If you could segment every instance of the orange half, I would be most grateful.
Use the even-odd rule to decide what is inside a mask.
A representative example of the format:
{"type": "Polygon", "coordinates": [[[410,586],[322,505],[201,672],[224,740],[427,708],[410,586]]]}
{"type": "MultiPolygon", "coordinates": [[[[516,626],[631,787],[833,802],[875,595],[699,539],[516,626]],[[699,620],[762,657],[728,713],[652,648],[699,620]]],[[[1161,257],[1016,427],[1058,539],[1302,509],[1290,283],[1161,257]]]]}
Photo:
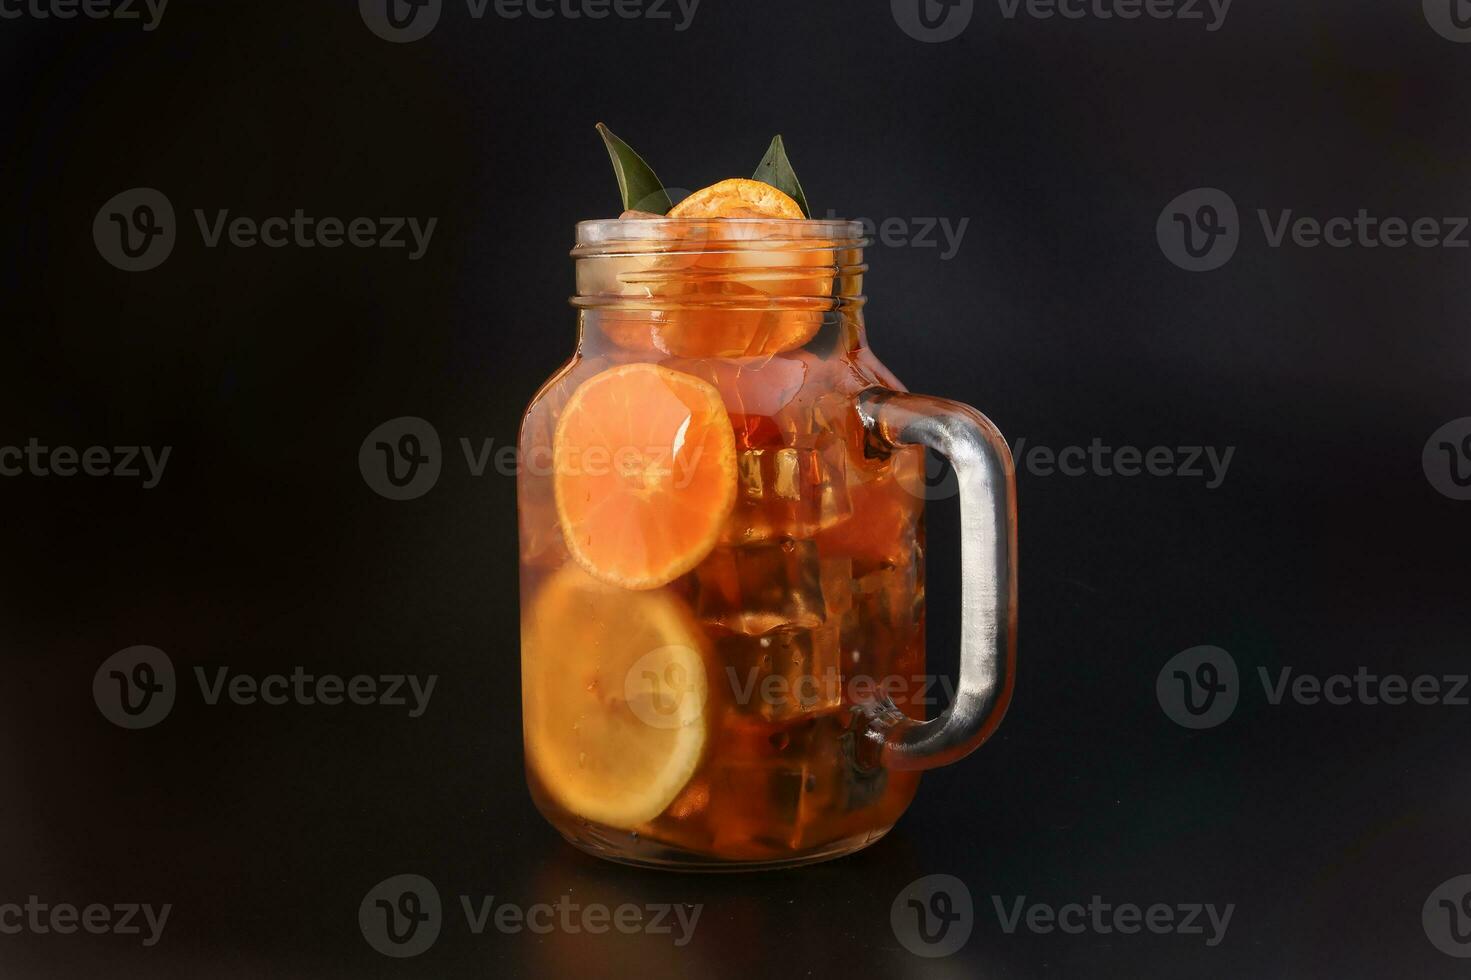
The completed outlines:
{"type": "Polygon", "coordinates": [[[573,394],[559,419],[553,438],[554,489],[559,523],[570,555],[589,573],[605,583],[638,590],[657,588],[692,570],[712,550],[735,503],[736,465],[733,426],[716,388],[701,379],[653,364],[637,363],[606,370],[585,381],[573,394]]]}
{"type": "MultiPolygon", "coordinates": [[[[690,305],[670,312],[656,325],[652,336],[657,347],[677,357],[744,357],[768,355],[798,349],[813,338],[823,323],[822,309],[794,309],[793,302],[830,297],[833,287],[831,250],[803,247],[713,251],[695,260],[679,298],[690,305]]],[[[671,218],[698,219],[767,218],[799,220],[805,217],[796,201],[777,188],[760,181],[733,177],[692,193],[668,213],[671,218]]]]}
{"type": "Polygon", "coordinates": [[[805,216],[795,200],[777,188],[764,182],[743,178],[730,178],[696,191],[667,212],[670,218],[772,218],[801,219],[805,216]]]}

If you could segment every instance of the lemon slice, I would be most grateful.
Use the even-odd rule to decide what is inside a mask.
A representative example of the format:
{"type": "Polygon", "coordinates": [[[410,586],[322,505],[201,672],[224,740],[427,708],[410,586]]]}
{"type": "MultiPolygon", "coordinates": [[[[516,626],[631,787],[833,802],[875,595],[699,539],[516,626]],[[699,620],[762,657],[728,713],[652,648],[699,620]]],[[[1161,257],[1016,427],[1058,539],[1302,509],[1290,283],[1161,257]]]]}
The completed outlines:
{"type": "Polygon", "coordinates": [[[668,216],[672,218],[724,218],[759,217],[790,219],[802,219],[804,215],[800,206],[794,199],[777,188],[763,182],[744,178],[730,178],[694,192],[669,211],[668,216]]]}
{"type": "Polygon", "coordinates": [[[674,801],[697,770],[707,739],[706,643],[697,623],[681,601],[665,591],[628,591],[600,582],[570,563],[545,583],[524,624],[522,655],[524,728],[528,762],[549,794],[572,814],[619,829],[633,829],[654,819],[674,801]]]}

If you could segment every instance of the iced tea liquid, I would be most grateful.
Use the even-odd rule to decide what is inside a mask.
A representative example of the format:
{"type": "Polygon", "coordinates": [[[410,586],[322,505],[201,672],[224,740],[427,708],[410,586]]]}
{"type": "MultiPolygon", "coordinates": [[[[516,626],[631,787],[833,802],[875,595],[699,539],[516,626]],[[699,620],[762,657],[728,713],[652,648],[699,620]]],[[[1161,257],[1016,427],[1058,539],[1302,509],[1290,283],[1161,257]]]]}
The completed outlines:
{"type": "MultiPolygon", "coordinates": [[[[529,784],[538,807],[570,841],[604,856],[641,863],[711,864],[808,861],[851,850],[888,831],[916,792],[917,774],[876,768],[861,742],[864,723],[886,696],[912,718],[923,718],[924,626],[922,450],[875,455],[856,411],[855,393],[875,385],[898,385],[865,349],[861,323],[854,313],[809,312],[811,338],[795,349],[749,355],[742,348],[715,356],[677,355],[678,337],[708,323],[675,322],[659,310],[584,310],[578,353],[539,393],[522,426],[520,483],[523,623],[534,623],[539,596],[575,575],[554,500],[552,447],[561,411],[582,382],[623,364],[652,363],[702,379],[720,393],[734,436],[736,499],[717,542],[693,569],[657,589],[657,599],[638,592],[625,601],[568,606],[563,618],[618,616],[632,608],[637,616],[678,617],[698,630],[705,680],[700,718],[705,737],[694,769],[665,808],[632,826],[613,826],[572,810],[557,783],[574,778],[572,753],[537,753],[551,726],[576,726],[580,720],[545,708],[527,731],[529,784]]],[[[634,629],[611,621],[569,627],[565,640],[527,639],[523,657],[566,657],[570,670],[580,669],[604,632],[634,629]]],[[[656,678],[655,711],[690,695],[683,669],[656,678]]],[[[767,327],[740,320],[726,329],[760,352],[766,335],[795,327],[779,319],[767,327]]],[[[618,681],[593,678],[587,683],[616,689],[618,681]]],[[[622,695],[608,689],[608,704],[622,695]]]]}

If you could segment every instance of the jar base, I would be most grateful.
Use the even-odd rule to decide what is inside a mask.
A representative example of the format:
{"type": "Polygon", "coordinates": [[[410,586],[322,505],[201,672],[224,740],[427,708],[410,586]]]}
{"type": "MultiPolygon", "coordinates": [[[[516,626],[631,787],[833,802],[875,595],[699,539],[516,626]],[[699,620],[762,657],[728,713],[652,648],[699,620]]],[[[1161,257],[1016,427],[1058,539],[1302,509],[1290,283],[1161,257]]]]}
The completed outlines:
{"type": "Polygon", "coordinates": [[[826,843],[788,856],[748,859],[722,859],[661,842],[648,840],[630,840],[629,834],[610,831],[586,824],[578,834],[558,828],[564,839],[579,850],[602,859],[629,866],[653,870],[710,873],[764,871],[792,868],[834,860],[866,848],[882,838],[892,829],[892,825],[826,843]]]}

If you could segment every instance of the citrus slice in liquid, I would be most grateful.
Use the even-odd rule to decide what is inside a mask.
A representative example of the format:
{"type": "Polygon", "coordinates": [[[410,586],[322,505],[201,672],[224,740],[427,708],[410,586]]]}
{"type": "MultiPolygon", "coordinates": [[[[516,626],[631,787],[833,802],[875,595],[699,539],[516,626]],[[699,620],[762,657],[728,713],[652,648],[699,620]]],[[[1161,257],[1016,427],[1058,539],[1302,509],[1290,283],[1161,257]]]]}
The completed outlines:
{"type": "Polygon", "coordinates": [[[585,570],[603,582],[635,590],[657,588],[692,570],[712,550],[735,502],[736,463],[733,426],[716,388],[701,379],[653,364],[637,363],[606,370],[586,380],[573,394],[560,417],[553,438],[554,491],[559,522],[568,551],[585,570]]]}
{"type": "Polygon", "coordinates": [[[533,601],[523,628],[523,710],[528,763],[549,795],[572,814],[616,828],[633,829],[654,819],[674,802],[694,774],[706,745],[706,645],[699,626],[681,600],[666,591],[629,592],[598,581],[570,563],[550,578],[533,601]]]}
{"type": "Polygon", "coordinates": [[[667,214],[672,218],[776,218],[801,219],[805,216],[796,201],[777,188],[763,182],[744,178],[730,178],[696,191],[674,206],[667,214]]]}

